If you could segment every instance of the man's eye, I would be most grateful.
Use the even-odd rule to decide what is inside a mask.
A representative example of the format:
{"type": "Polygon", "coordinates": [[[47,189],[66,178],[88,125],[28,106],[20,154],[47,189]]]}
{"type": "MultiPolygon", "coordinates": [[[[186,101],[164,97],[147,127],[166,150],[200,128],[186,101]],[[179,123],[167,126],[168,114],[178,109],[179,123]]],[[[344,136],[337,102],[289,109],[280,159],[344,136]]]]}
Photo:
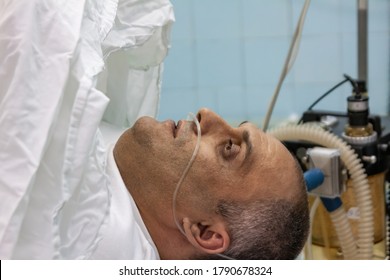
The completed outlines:
{"type": "Polygon", "coordinates": [[[227,143],[225,144],[223,153],[224,157],[228,159],[232,159],[236,157],[240,150],[240,146],[236,144],[234,144],[232,139],[229,139],[227,143]]]}

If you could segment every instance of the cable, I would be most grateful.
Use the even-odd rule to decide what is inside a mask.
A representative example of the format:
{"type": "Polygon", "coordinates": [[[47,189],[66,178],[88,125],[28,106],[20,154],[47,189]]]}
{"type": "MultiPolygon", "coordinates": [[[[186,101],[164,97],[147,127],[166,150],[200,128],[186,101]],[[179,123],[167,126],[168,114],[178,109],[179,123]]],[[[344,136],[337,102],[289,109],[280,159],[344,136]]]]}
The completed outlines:
{"type": "Polygon", "coordinates": [[[350,82],[352,87],[353,87],[354,91],[358,97],[359,96],[361,95],[360,89],[356,80],[351,78],[349,75],[345,74],[343,76],[350,82]]]}
{"type": "Polygon", "coordinates": [[[303,28],[303,26],[307,11],[310,4],[310,0],[306,0],[303,7],[297,26],[294,33],[292,42],[291,43],[285,63],[283,68],[277,85],[268,108],[263,124],[263,131],[265,132],[268,128],[269,123],[274,107],[282,85],[285,78],[291,68],[292,67],[298,53],[299,45],[303,28]]]}
{"type": "MultiPolygon", "coordinates": [[[[321,100],[327,96],[336,89],[348,81],[350,82],[355,91],[357,95],[360,95],[360,91],[356,81],[346,74],[344,74],[345,79],[334,86],[326,92],[323,94],[310,105],[307,110],[308,111],[312,110],[313,107],[318,104],[321,100]]],[[[298,122],[298,124],[299,124],[303,122],[303,115],[298,122]]]]}
{"type": "Polygon", "coordinates": [[[346,79],[345,79],[341,82],[337,84],[322,95],[314,102],[308,107],[308,110],[312,110],[312,108],[316,105],[324,98],[336,89],[348,81],[347,77],[346,79]]]}

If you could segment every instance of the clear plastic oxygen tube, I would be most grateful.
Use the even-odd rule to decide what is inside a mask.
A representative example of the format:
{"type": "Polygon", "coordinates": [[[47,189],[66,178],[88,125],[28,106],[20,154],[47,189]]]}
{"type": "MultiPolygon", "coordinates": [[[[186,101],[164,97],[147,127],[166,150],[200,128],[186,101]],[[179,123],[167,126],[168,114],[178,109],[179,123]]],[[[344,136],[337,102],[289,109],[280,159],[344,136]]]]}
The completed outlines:
{"type": "Polygon", "coordinates": [[[190,159],[177,184],[173,195],[172,203],[173,217],[176,224],[178,228],[182,233],[184,235],[186,234],[185,233],[179,221],[178,220],[176,213],[176,207],[177,195],[180,188],[187,174],[195,159],[200,147],[201,135],[201,130],[199,121],[193,113],[189,113],[188,118],[192,118],[197,128],[197,141],[191,158],[190,159]]]}
{"type": "MultiPolygon", "coordinates": [[[[185,178],[195,159],[200,147],[201,135],[201,131],[200,124],[197,118],[194,114],[190,112],[187,117],[193,120],[197,128],[197,141],[192,155],[176,186],[175,190],[173,195],[172,204],[173,217],[177,227],[184,236],[186,236],[186,235],[183,228],[178,219],[176,213],[177,213],[176,208],[177,203],[176,203],[179,190],[185,178]]],[[[233,259],[223,254],[216,254],[219,256],[226,259],[233,259]]]]}

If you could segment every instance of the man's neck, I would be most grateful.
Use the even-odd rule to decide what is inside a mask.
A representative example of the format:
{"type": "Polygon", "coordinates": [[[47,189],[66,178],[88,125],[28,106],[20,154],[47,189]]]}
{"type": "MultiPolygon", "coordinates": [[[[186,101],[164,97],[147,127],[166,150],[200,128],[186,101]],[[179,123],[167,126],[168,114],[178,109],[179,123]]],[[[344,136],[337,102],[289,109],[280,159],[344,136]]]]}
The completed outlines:
{"type": "Polygon", "coordinates": [[[195,248],[191,245],[183,234],[182,234],[173,221],[172,212],[171,210],[161,210],[157,213],[153,210],[162,209],[161,207],[156,206],[152,211],[148,211],[151,207],[144,207],[141,205],[137,205],[141,216],[145,225],[157,248],[161,259],[188,259],[196,253],[195,248]]]}
{"type": "Polygon", "coordinates": [[[188,259],[196,253],[194,247],[189,243],[184,235],[180,231],[176,229],[166,230],[157,229],[157,231],[151,230],[150,234],[151,234],[157,248],[159,252],[161,259],[169,260],[170,259],[174,260],[183,259],[188,259]]]}

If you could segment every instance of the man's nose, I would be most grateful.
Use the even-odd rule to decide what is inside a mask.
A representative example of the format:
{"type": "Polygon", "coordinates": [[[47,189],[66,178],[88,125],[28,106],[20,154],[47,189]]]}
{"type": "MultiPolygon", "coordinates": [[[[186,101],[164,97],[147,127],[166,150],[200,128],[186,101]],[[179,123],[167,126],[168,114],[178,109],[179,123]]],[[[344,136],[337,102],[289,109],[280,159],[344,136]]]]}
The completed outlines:
{"type": "Polygon", "coordinates": [[[203,108],[199,110],[197,114],[197,118],[200,124],[202,136],[209,133],[229,130],[233,128],[218,115],[212,111],[206,108],[203,108]]]}

